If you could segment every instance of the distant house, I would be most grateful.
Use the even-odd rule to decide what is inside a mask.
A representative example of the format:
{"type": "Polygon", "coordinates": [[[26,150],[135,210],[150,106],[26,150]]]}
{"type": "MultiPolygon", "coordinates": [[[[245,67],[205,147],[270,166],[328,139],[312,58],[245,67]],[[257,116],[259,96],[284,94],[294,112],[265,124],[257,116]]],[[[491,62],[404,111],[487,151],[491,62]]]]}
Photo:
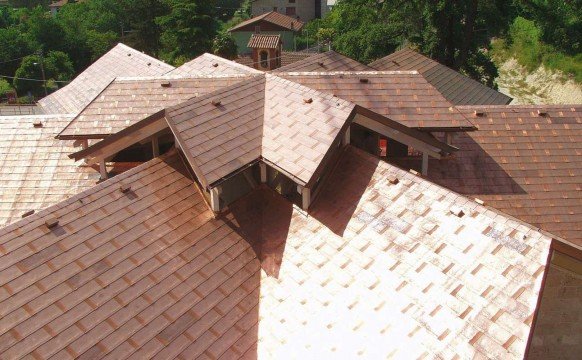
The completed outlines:
{"type": "Polygon", "coordinates": [[[314,19],[323,17],[331,8],[335,4],[336,0],[253,0],[251,8],[252,14],[254,17],[272,11],[291,16],[306,22],[314,19]]]}
{"type": "Polygon", "coordinates": [[[251,53],[251,49],[247,46],[253,34],[272,35],[280,35],[283,50],[293,50],[295,37],[297,33],[301,30],[304,24],[303,22],[292,17],[272,11],[261,15],[254,17],[239,24],[229,30],[236,42],[239,54],[246,54],[251,53]]]}

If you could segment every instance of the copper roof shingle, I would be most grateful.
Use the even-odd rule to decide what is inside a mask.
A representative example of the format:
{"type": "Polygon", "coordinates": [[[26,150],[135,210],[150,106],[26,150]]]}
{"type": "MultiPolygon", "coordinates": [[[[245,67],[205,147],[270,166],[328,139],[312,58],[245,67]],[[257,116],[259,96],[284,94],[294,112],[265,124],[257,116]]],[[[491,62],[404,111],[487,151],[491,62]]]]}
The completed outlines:
{"type": "Polygon", "coordinates": [[[285,171],[303,184],[308,182],[352,112],[354,105],[343,100],[316,91],[272,75],[261,75],[200,98],[183,103],[167,111],[167,119],[194,168],[199,171],[198,175],[209,185],[243,166],[261,157],[285,171]],[[305,98],[310,98],[312,102],[306,103],[305,98]]]}
{"type": "Polygon", "coordinates": [[[110,358],[197,358],[201,356],[236,358],[280,358],[293,354],[303,356],[384,358],[388,356],[460,358],[490,357],[519,359],[523,357],[551,240],[531,227],[515,221],[350,147],[314,206],[312,216],[306,217],[273,191],[261,188],[233,205],[230,212],[215,220],[176,155],[155,159],[42,212],[0,230],[0,351],[4,357],[110,358]],[[460,218],[449,212],[451,206],[462,206],[468,214],[460,218]],[[60,223],[49,231],[44,222],[54,216],[60,223]],[[119,183],[131,183],[130,194],[119,191],[119,183]],[[396,175],[402,182],[390,186],[385,178],[396,175]],[[269,277],[262,269],[277,269],[277,277],[269,277]]]}
{"type": "Polygon", "coordinates": [[[468,106],[458,107],[478,128],[476,132],[458,134],[452,143],[461,149],[450,159],[430,162],[428,175],[431,180],[461,193],[478,197],[493,207],[582,246],[582,190],[580,180],[582,176],[582,122],[580,106],[531,106],[501,106],[468,106]],[[483,116],[474,116],[475,111],[483,112],[483,116]],[[547,112],[547,116],[539,116],[538,111],[547,112]]]}
{"type": "Polygon", "coordinates": [[[411,49],[407,48],[389,55],[373,62],[369,65],[378,70],[418,70],[443,96],[456,105],[505,105],[510,103],[512,98],[480,83],[411,49]]]}
{"type": "Polygon", "coordinates": [[[251,67],[240,64],[234,61],[228,60],[212,54],[206,53],[165,74],[169,76],[180,77],[195,77],[201,75],[229,75],[252,74],[257,74],[262,72],[251,67]]]}
{"type": "Polygon", "coordinates": [[[54,138],[57,133],[71,121],[72,117],[65,115],[39,115],[35,116],[22,116],[0,117],[0,227],[19,220],[24,213],[30,210],[38,211],[46,207],[57,203],[94,185],[99,179],[99,172],[92,168],[76,163],[66,156],[76,150],[70,142],[59,141],[54,138]]]}
{"type": "Polygon", "coordinates": [[[412,128],[438,129],[449,128],[458,128],[473,129],[473,125],[469,120],[449,103],[444,97],[419,74],[414,71],[395,71],[393,72],[337,72],[321,73],[317,72],[285,73],[277,73],[278,76],[300,83],[308,87],[345,99],[412,128]]]}
{"type": "Polygon", "coordinates": [[[281,41],[281,37],[282,36],[278,35],[253,34],[249,40],[247,47],[251,48],[266,49],[278,49],[281,41]]]}
{"type": "Polygon", "coordinates": [[[154,78],[117,78],[110,84],[86,107],[72,121],[59,135],[60,138],[81,137],[103,138],[111,134],[116,133],[157,112],[165,108],[243,80],[245,76],[230,75],[226,76],[215,75],[211,76],[199,76],[195,78],[158,77],[154,78]]]}
{"type": "Polygon", "coordinates": [[[334,51],[329,51],[321,54],[310,54],[303,59],[282,67],[275,70],[272,72],[318,72],[341,71],[373,71],[375,69],[334,51]]]}
{"type": "Polygon", "coordinates": [[[174,67],[131,48],[120,43],[97,60],[67,85],[39,101],[46,114],[76,114],[80,111],[104,89],[116,76],[159,76],[173,69],[174,67]]]}
{"type": "Polygon", "coordinates": [[[267,13],[257,16],[242,22],[227,31],[235,31],[244,27],[264,21],[283,28],[289,30],[296,31],[300,31],[305,23],[292,17],[279,13],[275,11],[272,11],[267,13]]]}

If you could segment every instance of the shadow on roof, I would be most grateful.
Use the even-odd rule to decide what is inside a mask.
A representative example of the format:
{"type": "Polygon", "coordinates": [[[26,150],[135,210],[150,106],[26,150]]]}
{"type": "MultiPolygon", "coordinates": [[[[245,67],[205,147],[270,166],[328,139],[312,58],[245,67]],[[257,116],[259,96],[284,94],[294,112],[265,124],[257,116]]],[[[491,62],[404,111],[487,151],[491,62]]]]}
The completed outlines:
{"type": "MultiPolygon", "coordinates": [[[[493,158],[472,138],[463,132],[455,142],[462,149],[455,157],[439,160],[430,158],[428,170],[428,178],[432,181],[462,194],[473,195],[514,195],[527,193],[503,168],[497,161],[493,158]]],[[[405,169],[414,169],[420,172],[422,159],[418,158],[391,159],[390,162],[405,169]]]]}
{"type": "Polygon", "coordinates": [[[293,210],[293,204],[266,186],[262,186],[229,206],[229,210],[223,220],[240,236],[251,245],[264,270],[268,276],[278,278],[289,232],[293,210]]]}
{"type": "Polygon", "coordinates": [[[342,236],[360,201],[364,192],[370,184],[379,161],[378,159],[370,155],[370,161],[366,162],[362,162],[352,156],[347,156],[344,150],[335,168],[330,175],[329,179],[323,179],[321,193],[314,201],[310,209],[310,215],[317,219],[337,235],[342,236]],[[354,172],[358,174],[357,179],[350,175],[354,172]]]}

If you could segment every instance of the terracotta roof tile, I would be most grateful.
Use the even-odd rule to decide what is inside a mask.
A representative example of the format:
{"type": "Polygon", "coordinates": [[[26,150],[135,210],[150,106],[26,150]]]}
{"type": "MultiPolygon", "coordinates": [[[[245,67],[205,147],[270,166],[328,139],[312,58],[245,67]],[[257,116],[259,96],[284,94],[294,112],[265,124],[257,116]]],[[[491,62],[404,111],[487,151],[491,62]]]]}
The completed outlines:
{"type": "Polygon", "coordinates": [[[551,240],[531,227],[512,220],[449,191],[378,160],[350,146],[308,216],[294,209],[292,204],[269,189],[261,188],[232,205],[228,213],[214,220],[177,155],[169,154],[109,180],[64,202],[0,230],[0,279],[3,291],[0,295],[0,351],[8,358],[27,356],[140,358],[165,357],[283,357],[287,354],[333,356],[337,354],[374,358],[387,356],[484,357],[523,358],[541,279],[551,240]],[[54,230],[47,230],[43,222],[53,215],[60,221],[54,230]],[[468,214],[460,218],[447,211],[452,206],[462,206],[468,214]],[[126,195],[118,190],[120,182],[132,183],[132,192],[126,195]],[[393,186],[384,180],[395,175],[403,181],[393,186]],[[493,228],[505,237],[488,235],[487,228],[493,228]],[[517,229],[527,235],[524,239],[514,234],[517,229]],[[515,266],[520,272],[506,272],[515,266]]]}
{"type": "MultiPolygon", "coordinates": [[[[582,246],[582,194],[579,180],[582,175],[581,153],[582,133],[581,106],[509,106],[464,106],[459,108],[478,127],[478,131],[458,134],[452,143],[461,149],[451,159],[430,162],[428,175],[431,180],[455,190],[484,200],[486,204],[582,246]],[[547,111],[548,116],[539,116],[537,111],[547,111]],[[483,112],[483,116],[474,116],[475,111],[483,112]]],[[[403,166],[410,167],[415,165],[407,161],[403,166]]]]}
{"type": "Polygon", "coordinates": [[[59,135],[64,138],[78,136],[104,137],[116,133],[133,124],[165,108],[243,80],[245,75],[211,76],[199,76],[195,78],[179,78],[166,76],[153,78],[117,78],[110,84],[85,108],[74,119],[59,135]]]}
{"type": "Polygon", "coordinates": [[[255,69],[221,57],[207,53],[206,53],[198,57],[167,73],[166,75],[178,77],[194,77],[200,75],[229,75],[252,74],[262,73],[255,69]]]}
{"type": "Polygon", "coordinates": [[[56,204],[66,198],[92,186],[99,180],[98,170],[84,166],[69,159],[67,155],[75,151],[72,142],[67,142],[55,140],[55,135],[67,124],[71,121],[72,117],[65,115],[38,115],[36,116],[22,116],[0,117],[0,227],[21,219],[22,215],[26,212],[32,210],[38,211],[50,205],[56,204]],[[35,122],[41,126],[35,127],[35,122]]]}
{"type": "Polygon", "coordinates": [[[369,65],[378,70],[416,70],[424,76],[443,96],[456,105],[505,105],[510,103],[512,98],[486,86],[411,49],[407,48],[396,52],[373,62],[369,65]]]}
{"type": "Polygon", "coordinates": [[[80,111],[104,89],[116,76],[156,76],[161,75],[173,69],[173,67],[120,43],[96,61],[67,85],[39,101],[40,105],[47,114],[76,114],[80,111]]]}
{"type": "Polygon", "coordinates": [[[274,72],[318,72],[341,71],[373,71],[375,69],[347,57],[334,51],[329,51],[321,54],[311,54],[302,60],[296,61],[288,65],[282,64],[283,66],[273,71],[274,72]]]}
{"type": "Polygon", "coordinates": [[[298,31],[303,27],[304,23],[301,21],[289,16],[273,11],[257,16],[242,22],[228,30],[231,31],[235,31],[243,27],[264,21],[281,27],[289,30],[298,31]]]}
{"type": "Polygon", "coordinates": [[[398,71],[394,72],[337,72],[321,73],[317,72],[285,73],[277,73],[278,75],[317,90],[328,93],[352,102],[380,114],[409,127],[426,128],[472,128],[473,124],[462,114],[449,103],[445,98],[418,73],[413,71],[398,71]]]}
{"type": "Polygon", "coordinates": [[[282,36],[278,35],[253,34],[249,40],[247,47],[251,48],[274,49],[278,49],[281,41],[281,37],[282,36]]]}

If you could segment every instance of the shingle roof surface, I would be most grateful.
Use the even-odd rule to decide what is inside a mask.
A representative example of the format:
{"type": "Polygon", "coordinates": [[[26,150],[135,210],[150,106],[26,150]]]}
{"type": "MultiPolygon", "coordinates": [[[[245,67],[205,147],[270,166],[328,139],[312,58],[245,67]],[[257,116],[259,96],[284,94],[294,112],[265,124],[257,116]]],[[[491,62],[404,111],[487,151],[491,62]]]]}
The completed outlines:
{"type": "Polygon", "coordinates": [[[116,76],[156,76],[161,75],[175,68],[149,56],[120,43],[96,61],[66,86],[40,100],[39,102],[46,114],[76,114],[80,111],[104,89],[116,76]]]}
{"type": "Polygon", "coordinates": [[[277,358],[290,356],[347,357],[381,358],[388,356],[463,358],[486,357],[522,359],[551,240],[532,229],[422,179],[387,164],[350,147],[315,204],[312,216],[306,217],[269,189],[261,189],[234,204],[226,215],[214,220],[177,156],[156,159],[97,186],[43,212],[0,230],[0,350],[6,358],[25,356],[68,358],[127,358],[178,357],[277,358]],[[460,219],[449,212],[452,203],[463,207],[467,214],[460,219]],[[51,231],[43,224],[52,215],[60,221],[51,231]],[[385,181],[388,175],[397,175],[402,181],[394,186],[385,181]],[[133,185],[129,194],[118,191],[121,182],[133,185]],[[278,277],[268,277],[261,267],[270,273],[275,269],[278,277]]]}
{"type": "Polygon", "coordinates": [[[259,74],[261,72],[251,67],[246,66],[233,61],[228,60],[218,56],[206,53],[196,58],[169,72],[165,75],[177,77],[193,77],[201,75],[229,75],[252,74],[259,74]]]}
{"type": "Polygon", "coordinates": [[[354,105],[348,102],[266,73],[206,96],[183,103],[169,110],[166,117],[189,155],[189,160],[196,165],[209,185],[244,165],[262,156],[304,183],[308,182],[353,110],[354,105]],[[216,106],[211,103],[218,100],[221,104],[216,106]],[[312,102],[306,103],[309,98],[312,102]]]}
{"type": "Polygon", "coordinates": [[[396,52],[373,62],[369,65],[378,70],[418,70],[443,96],[456,105],[505,105],[510,103],[512,99],[505,95],[478,82],[411,49],[407,48],[396,52]]]}
{"type": "Polygon", "coordinates": [[[358,62],[357,61],[345,56],[334,51],[330,51],[323,53],[309,56],[304,59],[279,68],[272,72],[317,72],[340,71],[374,71],[375,69],[358,62]]]}
{"type": "Polygon", "coordinates": [[[85,136],[104,137],[116,133],[156,112],[165,108],[243,80],[245,76],[215,76],[201,76],[194,78],[159,77],[155,78],[118,78],[110,84],[85,108],[74,119],[59,135],[63,136],[85,136]]]}
{"type": "Polygon", "coordinates": [[[323,92],[329,93],[364,107],[409,127],[417,128],[440,128],[473,127],[470,121],[447,101],[444,97],[419,74],[414,71],[397,71],[395,72],[341,72],[319,73],[277,73],[277,75],[323,92]],[[360,82],[363,78],[368,82],[360,82]]]}
{"type": "Polygon", "coordinates": [[[76,151],[71,142],[57,141],[54,137],[63,127],[71,121],[72,117],[65,115],[38,115],[34,116],[22,116],[0,117],[0,227],[13,222],[20,220],[22,214],[30,210],[39,210],[59,202],[94,185],[99,180],[99,173],[95,169],[77,164],[66,155],[76,151]],[[34,122],[42,122],[42,127],[33,127],[34,122]]]}
{"type": "Polygon", "coordinates": [[[256,34],[252,34],[251,38],[250,38],[247,46],[250,48],[267,49],[277,49],[280,43],[281,37],[280,35],[272,35],[256,34]]]}
{"type": "Polygon", "coordinates": [[[257,23],[261,21],[265,21],[281,27],[285,28],[289,30],[298,31],[303,27],[304,23],[301,21],[289,16],[273,11],[257,16],[242,22],[228,30],[233,31],[252,24],[257,23]]]}
{"type": "Polygon", "coordinates": [[[581,189],[582,167],[582,106],[512,106],[475,106],[459,107],[480,130],[474,132],[459,134],[452,144],[461,148],[452,159],[430,162],[428,175],[431,180],[462,193],[477,196],[493,207],[582,246],[582,193],[581,189]],[[483,118],[472,115],[475,110],[485,112],[483,118]],[[538,116],[538,110],[548,111],[547,117],[538,116]]]}

